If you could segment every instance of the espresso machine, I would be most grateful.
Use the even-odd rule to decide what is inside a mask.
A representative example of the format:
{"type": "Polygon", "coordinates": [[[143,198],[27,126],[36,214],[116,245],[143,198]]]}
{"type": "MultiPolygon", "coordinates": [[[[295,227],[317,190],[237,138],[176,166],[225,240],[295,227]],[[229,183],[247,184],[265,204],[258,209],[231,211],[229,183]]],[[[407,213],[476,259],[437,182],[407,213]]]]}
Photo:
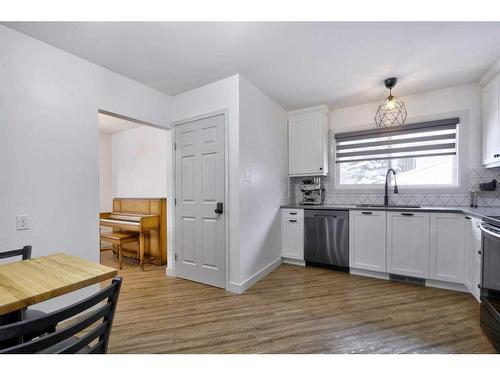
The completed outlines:
{"type": "Polygon", "coordinates": [[[299,203],[303,205],[319,205],[323,204],[325,197],[325,189],[322,182],[320,177],[314,177],[312,178],[303,180],[301,186],[300,184],[300,189],[303,195],[303,199],[299,203]]]}

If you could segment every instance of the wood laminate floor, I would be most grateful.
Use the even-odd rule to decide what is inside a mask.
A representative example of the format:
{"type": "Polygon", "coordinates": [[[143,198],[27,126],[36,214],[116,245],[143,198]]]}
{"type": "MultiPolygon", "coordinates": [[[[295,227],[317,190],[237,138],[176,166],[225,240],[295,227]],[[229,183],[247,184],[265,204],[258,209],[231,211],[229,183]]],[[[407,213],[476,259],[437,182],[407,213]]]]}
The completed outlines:
{"type": "MultiPolygon", "coordinates": [[[[165,277],[165,267],[147,265],[143,273],[132,260],[124,259],[124,270],[118,272],[123,276],[123,284],[109,346],[109,353],[494,353],[494,349],[479,326],[479,305],[472,296],[464,293],[368,278],[317,268],[282,265],[242,295],[236,295],[223,290],[184,280],[165,277]]],[[[116,267],[117,263],[110,251],[102,254],[102,264],[116,267]]]]}

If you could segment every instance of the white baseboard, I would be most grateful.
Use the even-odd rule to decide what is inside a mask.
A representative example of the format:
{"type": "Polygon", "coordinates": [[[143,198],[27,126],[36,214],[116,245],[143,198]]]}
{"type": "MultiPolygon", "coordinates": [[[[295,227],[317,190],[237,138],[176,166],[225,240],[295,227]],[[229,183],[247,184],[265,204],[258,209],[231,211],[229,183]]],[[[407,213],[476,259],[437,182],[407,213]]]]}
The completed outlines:
{"type": "Polygon", "coordinates": [[[170,277],[175,277],[175,273],[173,267],[168,267],[167,265],[166,271],[166,275],[170,277]]]}
{"type": "Polygon", "coordinates": [[[241,283],[229,282],[227,290],[237,294],[241,294],[244,292],[256,283],[275,269],[282,264],[282,258],[280,257],[274,261],[264,267],[256,273],[241,283]]]}
{"type": "Polygon", "coordinates": [[[385,280],[389,280],[389,274],[383,272],[379,272],[375,271],[358,269],[354,268],[350,268],[350,273],[355,275],[369,277],[381,279],[385,280]]]}
{"type": "Polygon", "coordinates": [[[304,260],[300,260],[288,258],[283,258],[283,263],[295,265],[300,266],[305,266],[305,262],[304,260]]]}
{"type": "Polygon", "coordinates": [[[453,290],[458,291],[470,293],[470,291],[464,286],[466,285],[456,283],[441,281],[425,279],[425,286],[428,287],[432,287],[436,288],[453,290]]]}

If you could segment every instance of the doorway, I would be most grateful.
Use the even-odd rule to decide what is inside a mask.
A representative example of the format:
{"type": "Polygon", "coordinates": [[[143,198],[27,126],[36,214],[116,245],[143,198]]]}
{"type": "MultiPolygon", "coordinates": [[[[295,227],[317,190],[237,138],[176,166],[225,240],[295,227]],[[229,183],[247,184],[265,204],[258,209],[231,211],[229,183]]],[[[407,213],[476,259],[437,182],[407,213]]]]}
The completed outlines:
{"type": "Polygon", "coordinates": [[[172,178],[169,172],[172,163],[171,148],[171,130],[112,114],[98,112],[99,134],[99,178],[100,200],[100,245],[101,261],[107,265],[117,268],[129,268],[146,271],[152,267],[164,267],[167,262],[167,205],[168,185],[172,178]]]}

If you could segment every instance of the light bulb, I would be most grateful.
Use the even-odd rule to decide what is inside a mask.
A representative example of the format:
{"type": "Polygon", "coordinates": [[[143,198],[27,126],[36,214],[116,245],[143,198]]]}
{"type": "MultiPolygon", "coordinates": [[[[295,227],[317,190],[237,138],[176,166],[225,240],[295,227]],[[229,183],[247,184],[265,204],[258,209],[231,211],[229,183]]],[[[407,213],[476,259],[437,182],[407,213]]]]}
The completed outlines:
{"type": "Polygon", "coordinates": [[[393,109],[395,107],[394,98],[393,96],[389,96],[387,99],[387,105],[386,105],[388,109],[393,109]]]}

